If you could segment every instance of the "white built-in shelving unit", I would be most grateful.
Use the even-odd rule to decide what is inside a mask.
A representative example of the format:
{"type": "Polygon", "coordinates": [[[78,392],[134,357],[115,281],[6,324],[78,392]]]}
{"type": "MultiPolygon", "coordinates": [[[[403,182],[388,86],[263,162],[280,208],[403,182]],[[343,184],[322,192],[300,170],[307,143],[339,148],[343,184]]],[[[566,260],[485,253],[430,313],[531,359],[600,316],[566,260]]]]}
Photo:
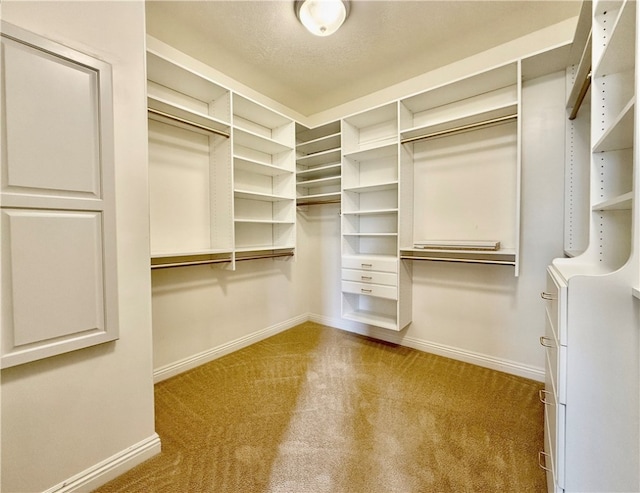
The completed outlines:
{"type": "Polygon", "coordinates": [[[576,61],[568,71],[569,87],[568,111],[572,113],[591,66],[591,84],[585,103],[569,125],[568,134],[576,145],[574,151],[567,154],[566,189],[568,212],[565,216],[565,248],[569,257],[555,259],[548,269],[547,288],[543,294],[547,305],[547,329],[540,342],[546,347],[547,379],[543,400],[545,407],[545,448],[541,461],[547,470],[549,491],[559,492],[598,491],[638,491],[640,487],[638,445],[640,438],[638,427],[640,404],[638,368],[639,352],[637,287],[640,275],[639,261],[638,181],[636,165],[638,161],[636,104],[637,90],[638,14],[635,1],[594,1],[576,38],[576,61]],[[591,24],[591,38],[584,33],[591,24]]]}
{"type": "Polygon", "coordinates": [[[397,103],[393,103],[342,119],[342,314],[344,318],[394,330],[402,330],[411,321],[411,267],[399,259],[399,155],[397,103]]]}
{"type": "Polygon", "coordinates": [[[405,230],[400,247],[402,258],[411,259],[513,265],[518,276],[519,245],[520,155],[520,65],[518,61],[467,77],[401,100],[399,105],[400,140],[402,144],[403,180],[402,211],[411,210],[413,228],[405,230]],[[406,189],[409,185],[413,188],[409,194],[406,189]]]}
{"type": "Polygon", "coordinates": [[[237,260],[293,255],[295,244],[295,125],[292,120],[262,105],[229,90],[215,82],[206,75],[174,60],[160,52],[151,49],[147,52],[150,178],[151,263],[153,268],[218,263],[230,264],[233,268],[237,260]]]}
{"type": "Polygon", "coordinates": [[[301,206],[340,202],[341,174],[341,138],[340,121],[336,121],[310,129],[300,124],[296,124],[296,152],[297,204],[301,206]]]}
{"type": "Polygon", "coordinates": [[[295,125],[293,121],[263,106],[237,94],[233,94],[233,146],[235,250],[239,253],[275,250],[293,250],[295,245],[295,125]]]}

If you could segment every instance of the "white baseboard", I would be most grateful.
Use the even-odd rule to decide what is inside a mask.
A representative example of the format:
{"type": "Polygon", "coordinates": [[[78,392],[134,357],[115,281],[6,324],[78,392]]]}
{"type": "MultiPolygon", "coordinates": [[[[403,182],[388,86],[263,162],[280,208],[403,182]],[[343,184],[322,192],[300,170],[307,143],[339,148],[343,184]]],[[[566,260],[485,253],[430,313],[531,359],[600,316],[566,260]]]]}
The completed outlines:
{"type": "Polygon", "coordinates": [[[209,362],[243,348],[307,321],[310,319],[306,313],[263,329],[216,347],[212,348],[175,362],[155,369],[153,373],[154,384],[196,367],[209,362]]]}
{"type": "Polygon", "coordinates": [[[315,314],[309,314],[309,320],[314,322],[367,336],[430,353],[477,365],[483,367],[519,376],[541,382],[545,381],[545,369],[535,367],[458,348],[428,341],[405,335],[400,333],[334,318],[327,317],[315,314]]]}
{"type": "Polygon", "coordinates": [[[63,493],[90,492],[131,469],[137,465],[161,452],[161,445],[159,436],[155,433],[149,437],[101,462],[55,486],[46,490],[44,493],[63,493]]]}
{"type": "Polygon", "coordinates": [[[433,342],[404,335],[402,332],[395,332],[337,318],[333,318],[311,313],[306,313],[229,342],[175,362],[155,369],[153,374],[155,383],[159,382],[243,348],[307,321],[311,321],[321,324],[405,346],[446,357],[542,382],[546,379],[544,369],[526,365],[520,363],[433,342]]]}

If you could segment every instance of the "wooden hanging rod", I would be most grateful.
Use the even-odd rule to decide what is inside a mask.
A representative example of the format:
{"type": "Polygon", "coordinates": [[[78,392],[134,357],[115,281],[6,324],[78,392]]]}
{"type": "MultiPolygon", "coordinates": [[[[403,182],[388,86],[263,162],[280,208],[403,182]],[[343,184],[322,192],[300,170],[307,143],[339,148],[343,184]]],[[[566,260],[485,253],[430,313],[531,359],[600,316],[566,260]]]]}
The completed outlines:
{"type": "MultiPolygon", "coordinates": [[[[220,258],[218,259],[212,259],[188,261],[176,262],[171,263],[153,264],[151,265],[151,269],[157,269],[179,267],[210,264],[225,263],[232,263],[232,258],[220,258]]],[[[283,252],[279,253],[275,253],[256,255],[236,257],[235,261],[256,260],[283,257],[290,257],[294,256],[294,252],[283,252]]]]}
{"type": "Polygon", "coordinates": [[[163,112],[152,108],[148,108],[148,112],[180,123],[189,126],[200,129],[201,130],[228,138],[230,137],[230,134],[210,127],[192,122],[188,120],[177,117],[168,113],[163,112]]]}
{"type": "Polygon", "coordinates": [[[576,102],[570,114],[569,119],[571,121],[575,119],[589,89],[591,82],[592,74],[590,69],[582,85],[577,97],[576,102]]]}
{"type": "Polygon", "coordinates": [[[499,124],[510,120],[517,119],[518,115],[516,114],[512,114],[501,117],[494,118],[475,123],[464,125],[450,129],[440,131],[414,137],[412,137],[401,140],[401,144],[411,143],[416,141],[429,139],[471,130],[482,127],[499,124]]]}

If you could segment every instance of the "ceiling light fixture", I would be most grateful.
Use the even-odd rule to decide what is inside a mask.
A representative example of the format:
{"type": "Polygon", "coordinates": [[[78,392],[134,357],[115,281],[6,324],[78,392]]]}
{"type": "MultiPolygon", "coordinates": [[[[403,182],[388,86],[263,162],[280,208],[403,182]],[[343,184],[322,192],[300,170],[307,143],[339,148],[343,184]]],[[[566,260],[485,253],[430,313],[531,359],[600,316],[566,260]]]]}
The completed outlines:
{"type": "Polygon", "coordinates": [[[313,34],[319,36],[328,36],[336,32],[340,27],[348,16],[350,7],[349,0],[296,0],[294,3],[295,13],[300,22],[313,34]]]}

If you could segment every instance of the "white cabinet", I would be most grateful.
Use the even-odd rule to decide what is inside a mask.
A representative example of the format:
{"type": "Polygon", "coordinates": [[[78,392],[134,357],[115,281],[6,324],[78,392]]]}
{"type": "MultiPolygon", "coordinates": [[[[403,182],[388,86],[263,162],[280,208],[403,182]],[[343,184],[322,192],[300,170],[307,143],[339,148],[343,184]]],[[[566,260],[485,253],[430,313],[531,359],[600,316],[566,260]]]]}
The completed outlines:
{"type": "MultiPolygon", "coordinates": [[[[639,333],[640,306],[633,294],[640,278],[639,247],[640,243],[638,197],[636,101],[638,82],[636,77],[637,35],[637,10],[635,1],[599,1],[593,3],[591,47],[592,82],[588,95],[592,101],[579,110],[577,121],[590,109],[589,122],[569,125],[574,137],[590,143],[590,153],[585,160],[578,154],[568,154],[566,177],[577,179],[566,184],[567,200],[575,202],[565,219],[565,244],[577,213],[585,218],[574,240],[579,247],[572,257],[555,259],[549,269],[546,333],[541,341],[547,348],[547,382],[544,396],[546,465],[550,491],[582,492],[587,491],[638,491],[640,487],[639,423],[640,418],[639,333]],[[585,176],[589,179],[586,188],[581,182],[585,176]],[[590,130],[589,137],[578,134],[590,130]]],[[[572,95],[579,91],[570,89],[569,110],[575,104],[572,95]]],[[[583,53],[588,52],[588,36],[584,36],[583,53]]],[[[580,77],[573,77],[575,87],[582,84],[580,77]]],[[[582,69],[571,67],[576,74],[582,69]]]]}
{"type": "Polygon", "coordinates": [[[341,174],[341,140],[340,121],[336,121],[311,129],[296,123],[296,149],[297,205],[309,205],[340,202],[341,174]]]}
{"type": "Polygon", "coordinates": [[[267,108],[237,94],[233,94],[233,171],[235,247],[236,252],[254,252],[293,249],[295,245],[295,129],[293,121],[267,108]]]}
{"type": "Polygon", "coordinates": [[[393,103],[346,118],[342,122],[342,261],[343,271],[342,294],[342,313],[344,318],[394,330],[402,330],[411,320],[411,267],[399,259],[399,177],[400,173],[399,158],[397,105],[393,103]]]}
{"type": "Polygon", "coordinates": [[[400,132],[402,147],[402,182],[404,187],[401,206],[402,216],[412,217],[412,225],[402,232],[401,257],[416,260],[440,260],[514,265],[518,275],[520,175],[520,127],[518,121],[520,110],[520,61],[486,71],[424,92],[400,101],[400,132]]]}

